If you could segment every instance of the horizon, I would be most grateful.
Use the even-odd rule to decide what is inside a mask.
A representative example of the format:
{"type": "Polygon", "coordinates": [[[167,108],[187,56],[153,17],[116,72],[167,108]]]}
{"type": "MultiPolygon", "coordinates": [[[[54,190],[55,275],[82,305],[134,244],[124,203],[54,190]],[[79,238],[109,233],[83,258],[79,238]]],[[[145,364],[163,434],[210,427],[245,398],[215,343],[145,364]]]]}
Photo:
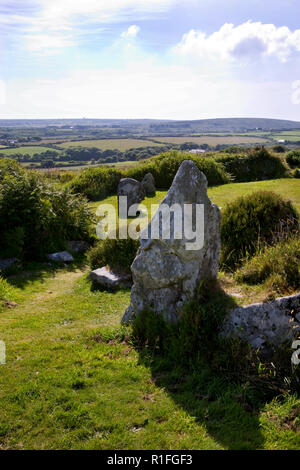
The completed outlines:
{"type": "Polygon", "coordinates": [[[54,117],[32,118],[28,117],[24,118],[0,118],[0,122],[3,121],[72,121],[76,120],[99,121],[156,121],[179,122],[194,122],[205,121],[228,120],[254,120],[277,121],[282,121],[295,123],[300,124],[300,119],[299,121],[292,119],[269,118],[257,117],[235,117],[230,116],[226,117],[207,118],[193,119],[180,119],[176,118],[172,119],[162,118],[141,118],[137,117],[129,118],[113,118],[91,117],[66,117],[62,118],[54,117]]]}

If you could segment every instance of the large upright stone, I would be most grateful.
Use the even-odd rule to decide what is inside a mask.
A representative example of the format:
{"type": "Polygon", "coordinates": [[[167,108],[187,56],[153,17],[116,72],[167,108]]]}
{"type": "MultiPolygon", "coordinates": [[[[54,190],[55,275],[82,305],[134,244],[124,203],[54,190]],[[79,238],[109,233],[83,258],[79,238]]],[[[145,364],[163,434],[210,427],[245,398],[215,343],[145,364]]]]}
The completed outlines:
{"type": "MultiPolygon", "coordinates": [[[[118,199],[119,201],[119,196],[127,196],[127,214],[128,216],[128,211],[131,206],[135,204],[138,204],[145,199],[145,192],[140,182],[132,178],[124,178],[120,180],[117,191],[118,199]]],[[[120,210],[120,203],[119,208],[120,210]]]]}
{"type": "Polygon", "coordinates": [[[155,185],[155,181],[153,176],[151,173],[147,173],[144,177],[141,182],[141,184],[145,192],[146,196],[155,196],[156,190],[155,185]]]}
{"type": "MultiPolygon", "coordinates": [[[[124,315],[122,321],[126,323],[133,320],[140,312],[150,310],[162,315],[168,322],[175,322],[179,319],[185,304],[192,299],[201,280],[217,278],[218,269],[218,261],[220,246],[220,209],[210,201],[207,195],[207,180],[205,176],[195,165],[192,161],[183,161],[173,181],[172,185],[162,203],[170,207],[177,203],[183,211],[184,205],[191,204],[195,212],[196,204],[204,206],[204,222],[203,226],[204,240],[203,246],[195,250],[187,249],[187,244],[191,241],[183,235],[182,239],[175,238],[173,226],[169,239],[162,239],[162,230],[160,230],[160,239],[143,239],[157,223],[159,219],[163,222],[167,214],[163,213],[160,216],[160,206],[147,228],[141,234],[140,242],[141,246],[131,267],[134,282],[131,292],[131,303],[124,315]]],[[[193,229],[195,229],[195,220],[193,220],[193,229]]]]}

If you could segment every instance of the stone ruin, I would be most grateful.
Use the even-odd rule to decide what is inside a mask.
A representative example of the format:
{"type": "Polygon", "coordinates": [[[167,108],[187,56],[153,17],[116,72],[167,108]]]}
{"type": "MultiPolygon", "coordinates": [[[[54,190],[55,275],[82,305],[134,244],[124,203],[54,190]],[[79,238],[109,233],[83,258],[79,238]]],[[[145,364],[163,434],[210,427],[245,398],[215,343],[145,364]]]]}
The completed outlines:
{"type": "Polygon", "coordinates": [[[207,180],[205,176],[192,161],[184,161],[181,165],[167,194],[162,203],[171,208],[174,204],[179,204],[183,213],[185,204],[191,205],[195,209],[196,204],[203,205],[204,211],[204,242],[202,248],[190,250],[186,249],[186,244],[191,241],[184,236],[180,239],[175,237],[174,220],[171,224],[170,239],[160,239],[151,238],[152,227],[156,224],[162,226],[169,215],[165,213],[160,214],[160,206],[148,227],[141,233],[140,242],[140,248],[131,267],[133,280],[133,286],[131,290],[131,303],[125,312],[122,322],[127,322],[133,320],[135,316],[144,310],[152,310],[164,316],[168,321],[173,322],[178,320],[186,302],[193,298],[200,281],[204,279],[216,279],[218,272],[218,262],[220,246],[220,212],[218,206],[212,204],[207,195],[207,180]],[[147,239],[142,239],[147,234],[151,234],[147,239]],[[158,219],[161,215],[161,225],[158,219]]]}

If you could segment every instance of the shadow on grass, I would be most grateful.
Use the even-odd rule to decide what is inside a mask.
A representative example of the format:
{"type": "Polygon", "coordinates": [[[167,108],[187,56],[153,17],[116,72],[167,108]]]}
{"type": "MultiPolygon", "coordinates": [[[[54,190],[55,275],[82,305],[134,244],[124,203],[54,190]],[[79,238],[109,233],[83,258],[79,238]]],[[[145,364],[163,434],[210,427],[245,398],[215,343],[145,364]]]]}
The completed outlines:
{"type": "Polygon", "coordinates": [[[73,263],[49,262],[24,262],[21,269],[17,271],[8,271],[5,273],[5,277],[8,283],[15,287],[21,289],[25,289],[28,284],[32,284],[34,281],[38,281],[42,282],[51,276],[55,276],[58,271],[73,272],[79,270],[83,270],[87,265],[86,255],[75,255],[73,263]]]}
{"type": "Polygon", "coordinates": [[[189,414],[195,422],[205,427],[210,436],[225,449],[236,450],[251,450],[264,449],[264,437],[261,431],[259,418],[260,408],[252,405],[243,393],[242,388],[237,385],[229,384],[220,376],[214,374],[203,366],[197,377],[195,372],[177,376],[173,371],[160,370],[155,360],[151,364],[152,379],[155,384],[165,390],[174,402],[189,414]],[[200,375],[202,380],[198,379],[200,375]]]}
{"type": "Polygon", "coordinates": [[[219,348],[218,330],[227,309],[235,307],[235,301],[231,298],[217,285],[211,287],[207,285],[199,298],[188,307],[184,320],[174,327],[166,325],[160,317],[147,313],[136,320],[133,328],[133,339],[138,338],[136,343],[139,354],[139,361],[151,370],[152,380],[157,386],[163,388],[177,405],[188,413],[193,420],[205,427],[208,433],[225,449],[264,449],[264,437],[261,431],[259,416],[261,408],[265,406],[266,396],[257,391],[250,380],[254,370],[249,367],[249,360],[240,347],[232,346],[232,352],[225,342],[219,348]]]}

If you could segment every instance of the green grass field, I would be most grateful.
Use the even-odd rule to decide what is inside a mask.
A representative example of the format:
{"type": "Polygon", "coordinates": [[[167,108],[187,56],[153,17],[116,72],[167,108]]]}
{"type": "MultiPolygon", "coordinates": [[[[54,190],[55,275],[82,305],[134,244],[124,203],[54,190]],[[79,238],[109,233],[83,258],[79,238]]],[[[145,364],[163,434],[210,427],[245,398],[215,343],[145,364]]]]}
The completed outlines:
{"type": "MultiPolygon", "coordinates": [[[[172,370],[161,370],[156,360],[148,361],[130,344],[127,329],[120,326],[120,320],[129,302],[129,290],[121,290],[114,293],[92,290],[87,277],[88,269],[83,259],[68,267],[52,268],[47,265],[28,265],[24,272],[10,277],[9,282],[12,287],[9,300],[16,302],[15,307],[0,300],[0,313],[1,319],[0,340],[5,341],[7,354],[6,365],[0,365],[0,449],[149,449],[153,450],[232,449],[300,449],[299,417],[300,399],[293,395],[288,395],[269,401],[252,411],[244,400],[244,389],[238,385],[228,384],[217,375],[212,375],[205,367],[197,372],[198,380],[195,387],[195,377],[178,371],[175,364],[172,370]]],[[[220,206],[242,194],[258,189],[271,189],[291,199],[300,208],[300,180],[283,179],[253,183],[230,184],[209,189],[209,196],[220,206]]],[[[156,198],[147,198],[144,203],[147,207],[162,200],[166,192],[157,192],[156,198]]],[[[116,196],[104,200],[116,205],[116,196]]],[[[100,202],[90,204],[95,209],[100,202]]]]}
{"type": "Polygon", "coordinates": [[[159,144],[147,140],[131,139],[104,139],[100,140],[89,140],[75,141],[71,142],[71,141],[60,144],[60,147],[65,148],[81,146],[91,148],[89,147],[94,147],[98,148],[102,150],[106,150],[110,149],[112,150],[116,149],[121,151],[125,151],[134,148],[153,146],[159,146],[159,144]]]}
{"type": "Polygon", "coordinates": [[[19,154],[29,154],[30,156],[48,151],[49,150],[54,151],[58,153],[60,153],[58,150],[49,148],[50,147],[36,146],[21,146],[21,147],[6,149],[0,149],[0,153],[6,156],[14,155],[19,154]]]}
{"type": "Polygon", "coordinates": [[[168,143],[181,144],[185,142],[192,142],[196,143],[200,145],[205,143],[209,145],[213,145],[214,146],[219,144],[221,145],[226,144],[230,145],[231,144],[242,144],[261,143],[265,143],[269,140],[261,137],[249,136],[237,136],[231,135],[225,136],[221,135],[219,136],[213,135],[215,136],[210,136],[192,137],[188,136],[182,137],[158,137],[155,139],[163,143],[168,143]]]}
{"type": "Polygon", "coordinates": [[[281,133],[275,134],[272,135],[273,139],[280,140],[282,139],[287,140],[291,142],[300,141],[300,131],[286,131],[281,133]]]}

